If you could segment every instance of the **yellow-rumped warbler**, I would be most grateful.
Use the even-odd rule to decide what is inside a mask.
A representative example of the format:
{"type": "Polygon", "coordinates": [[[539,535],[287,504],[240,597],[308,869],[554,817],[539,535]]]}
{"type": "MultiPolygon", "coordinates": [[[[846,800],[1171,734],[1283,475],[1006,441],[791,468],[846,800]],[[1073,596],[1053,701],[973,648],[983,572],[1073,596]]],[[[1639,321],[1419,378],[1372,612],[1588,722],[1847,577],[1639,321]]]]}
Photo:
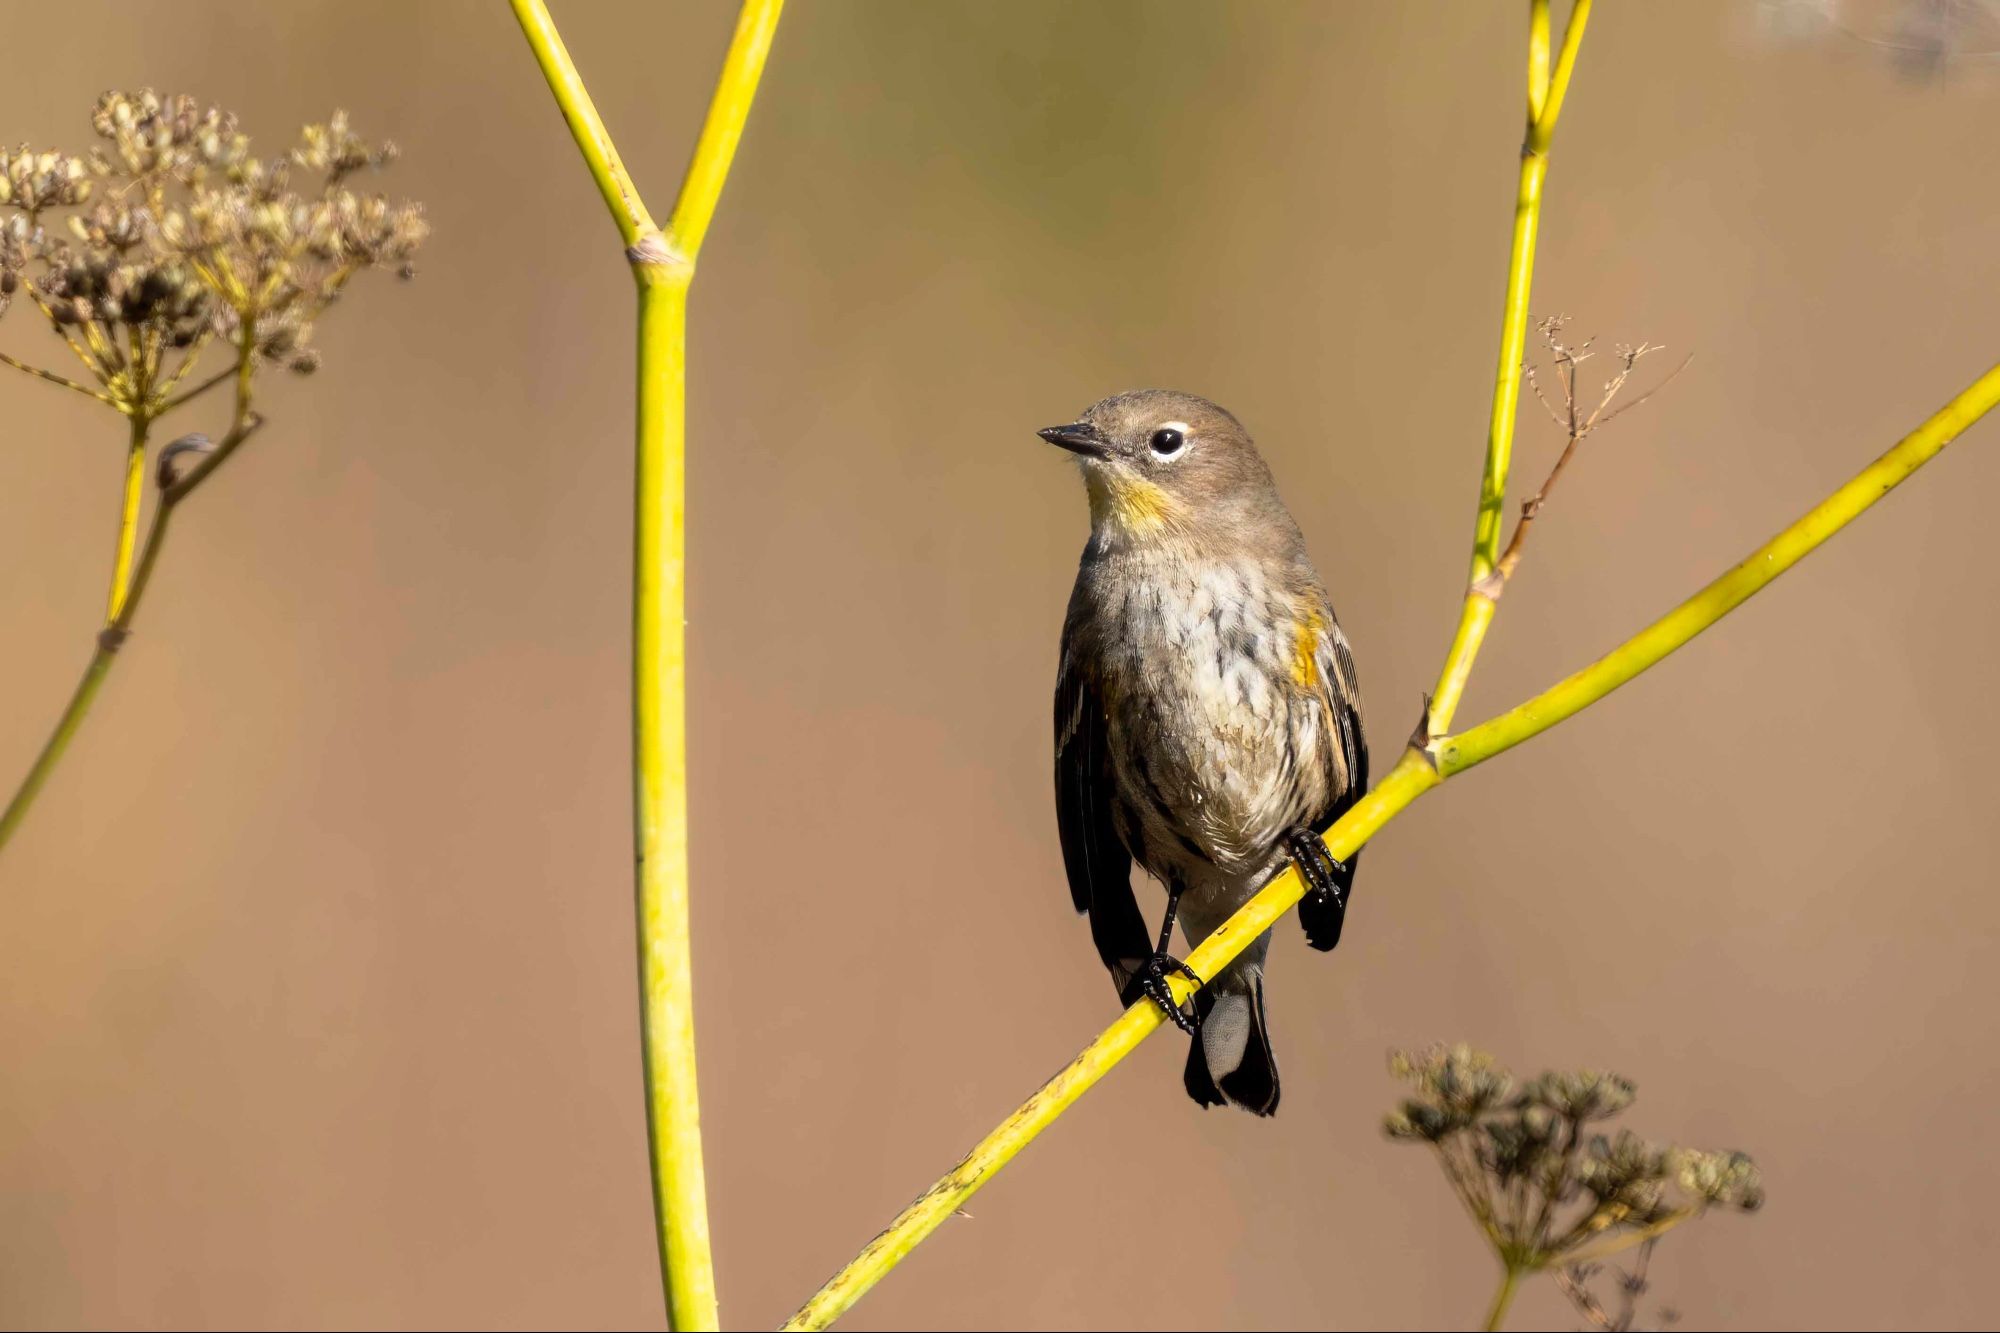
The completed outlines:
{"type": "Polygon", "coordinates": [[[1094,942],[1125,1003],[1150,995],[1193,1040],[1185,1072],[1187,1093],[1204,1106],[1231,1102],[1263,1116],[1275,1111],[1280,1088],[1268,1037],[1262,979],[1270,935],[1253,942],[1194,998],[1192,1015],[1173,1006],[1166,978],[1187,968],[1167,953],[1177,913],[1187,938],[1198,944],[1292,859],[1309,885],[1299,915],[1310,945],[1326,951],[1338,942],[1354,866],[1333,859],[1318,836],[1365,791],[1367,759],[1352,655],[1303,541],[1251,439],[1231,413],[1194,395],[1151,389],[1106,398],[1073,423],[1038,432],[1078,456],[1089,497],[1092,528],[1065,621],[1055,703],[1056,791],[1061,844],[1075,907],[1089,914],[1094,942]],[[1169,891],[1165,920],[1155,945],[1140,914],[1128,876],[1134,859],[1169,891]]]}

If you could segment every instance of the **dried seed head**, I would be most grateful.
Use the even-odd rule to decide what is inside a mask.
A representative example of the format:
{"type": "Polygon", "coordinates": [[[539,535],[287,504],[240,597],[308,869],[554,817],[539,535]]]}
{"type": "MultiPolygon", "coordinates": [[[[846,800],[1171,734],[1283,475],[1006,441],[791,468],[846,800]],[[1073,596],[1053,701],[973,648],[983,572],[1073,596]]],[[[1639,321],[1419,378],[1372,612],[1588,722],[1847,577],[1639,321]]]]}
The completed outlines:
{"type": "Polygon", "coordinates": [[[1608,1071],[1587,1070],[1572,1072],[1550,1071],[1523,1087],[1522,1095],[1527,1101],[1545,1107],[1559,1115],[1579,1122],[1608,1119],[1622,1113],[1634,1101],[1635,1087],[1629,1080],[1608,1071]]]}
{"type": "Polygon", "coordinates": [[[344,111],[303,130],[297,148],[273,160],[255,158],[233,115],[184,95],[168,97],[144,89],[104,93],[90,115],[99,143],[86,158],[26,148],[0,151],[0,313],[23,287],[71,338],[120,409],[163,401],[213,336],[251,331],[248,344],[263,360],[305,375],[319,367],[319,353],[307,346],[314,326],[362,270],[381,267],[408,276],[428,231],[420,206],[353,191],[345,183],[357,170],[385,168],[399,156],[393,144],[372,145],[354,132],[344,111]]]}
{"type": "Polygon", "coordinates": [[[1652,1236],[1721,1203],[1748,1211],[1763,1201],[1762,1183],[1754,1164],[1743,1154],[1698,1152],[1651,1142],[1623,1128],[1612,1134],[1586,1134],[1587,1125],[1616,1118],[1633,1102],[1633,1083],[1612,1072],[1593,1070],[1545,1072],[1509,1095],[1513,1081],[1491,1057],[1462,1044],[1391,1056],[1392,1071],[1416,1089],[1383,1122],[1391,1139],[1431,1142],[1505,1263],[1530,1269],[1555,1267],[1610,1233],[1637,1230],[1652,1236]]]}
{"type": "Polygon", "coordinates": [[[1673,1167],[1677,1183],[1688,1195],[1707,1204],[1732,1206],[1745,1211],[1754,1211],[1762,1205],[1764,1198],[1761,1174],[1750,1157],[1739,1152],[1722,1153],[1681,1150],[1675,1156],[1673,1167]]]}
{"type": "Polygon", "coordinates": [[[54,152],[37,152],[24,145],[11,152],[0,149],[0,204],[9,204],[21,210],[31,218],[50,208],[75,206],[89,199],[93,188],[88,168],[82,159],[54,152]]]}

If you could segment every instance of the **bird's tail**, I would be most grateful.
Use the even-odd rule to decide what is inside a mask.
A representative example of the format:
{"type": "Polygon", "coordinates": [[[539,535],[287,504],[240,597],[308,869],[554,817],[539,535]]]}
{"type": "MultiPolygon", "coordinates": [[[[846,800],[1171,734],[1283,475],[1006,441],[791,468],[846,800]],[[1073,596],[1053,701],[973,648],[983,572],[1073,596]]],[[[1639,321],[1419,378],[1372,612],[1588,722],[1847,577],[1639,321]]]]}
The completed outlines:
{"type": "Polygon", "coordinates": [[[1233,1104],[1261,1116],[1273,1115],[1278,1105],[1280,1085],[1268,1033],[1263,990],[1262,949],[1252,945],[1257,959],[1239,958],[1195,995],[1201,1025],[1191,1044],[1183,1078],[1188,1094],[1202,1106],[1233,1104]]]}

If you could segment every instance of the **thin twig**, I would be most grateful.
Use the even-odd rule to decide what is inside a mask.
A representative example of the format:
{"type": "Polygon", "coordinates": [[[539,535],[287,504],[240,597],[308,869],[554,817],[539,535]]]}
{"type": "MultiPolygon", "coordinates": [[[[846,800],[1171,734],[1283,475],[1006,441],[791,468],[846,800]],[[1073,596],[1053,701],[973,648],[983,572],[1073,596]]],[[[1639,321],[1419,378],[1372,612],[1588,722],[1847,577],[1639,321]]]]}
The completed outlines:
{"type": "Polygon", "coordinates": [[[1690,1208],[1676,1211],[1642,1227],[1616,1235],[1596,1245],[1582,1247],[1569,1256],[1565,1262],[1572,1264],[1598,1262],[1654,1240],[1668,1231],[1699,1214],[1700,1209],[1690,1208]]]}
{"type": "Polygon", "coordinates": [[[1641,405],[1663,389],[1682,373],[1694,359],[1695,354],[1690,352],[1676,367],[1651,388],[1637,397],[1628,401],[1599,420],[1593,420],[1593,428],[1606,425],[1631,410],[1641,405]]]}
{"type": "MultiPolygon", "coordinates": [[[[1559,316],[1544,320],[1540,329],[1553,357],[1563,391],[1563,407],[1560,412],[1543,398],[1545,408],[1568,433],[1565,445],[1541,486],[1521,507],[1514,531],[1492,573],[1479,585],[1478,592],[1497,601],[1520,563],[1527,537],[1552,492],[1584,439],[1628,410],[1646,401],[1677,376],[1694,359],[1690,353],[1673,371],[1639,397],[1608,413],[1604,411],[1619,394],[1640,357],[1659,349],[1646,343],[1620,351],[1620,369],[1605,383],[1594,406],[1587,416],[1580,415],[1575,368],[1594,354],[1588,350],[1594,338],[1572,348],[1558,337],[1564,318],[1559,316]]],[[[1542,395],[1531,365],[1522,370],[1539,399],[1542,395]]]]}
{"type": "MultiPolygon", "coordinates": [[[[161,395],[172,395],[174,390],[194,368],[207,344],[213,337],[212,329],[204,328],[197,336],[172,374],[159,385],[156,392],[161,395]]],[[[219,384],[226,382],[235,372],[235,367],[231,366],[218,372],[185,392],[169,397],[154,410],[154,416],[162,415],[187,402],[219,384]]]]}
{"type": "Polygon", "coordinates": [[[115,407],[121,406],[112,396],[42,368],[21,361],[5,353],[0,353],[0,362],[26,373],[115,407]]]}
{"type": "Polygon", "coordinates": [[[1590,1265],[1578,1265],[1556,1270],[1552,1275],[1559,1289],[1590,1324],[1611,1333],[1626,1327],[1621,1321],[1613,1317],[1596,1298],[1581,1275],[1589,1271],[1590,1265]]]}
{"type": "Polygon", "coordinates": [[[1554,424],[1560,429],[1567,430],[1568,425],[1565,415],[1556,408],[1542,391],[1537,370],[1533,365],[1525,365],[1522,370],[1522,375],[1554,424]]]}

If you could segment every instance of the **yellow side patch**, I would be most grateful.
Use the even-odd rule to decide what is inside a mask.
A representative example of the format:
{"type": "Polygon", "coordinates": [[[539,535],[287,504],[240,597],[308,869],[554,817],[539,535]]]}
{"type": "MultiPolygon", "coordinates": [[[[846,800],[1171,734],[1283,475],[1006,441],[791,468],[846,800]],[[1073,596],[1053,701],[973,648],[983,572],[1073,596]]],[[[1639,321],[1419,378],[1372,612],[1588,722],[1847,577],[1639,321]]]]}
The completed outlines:
{"type": "Polygon", "coordinates": [[[1296,628],[1291,667],[1292,678],[1303,689],[1316,689],[1320,680],[1317,656],[1320,636],[1326,624],[1317,610],[1309,612],[1296,628]]]}

